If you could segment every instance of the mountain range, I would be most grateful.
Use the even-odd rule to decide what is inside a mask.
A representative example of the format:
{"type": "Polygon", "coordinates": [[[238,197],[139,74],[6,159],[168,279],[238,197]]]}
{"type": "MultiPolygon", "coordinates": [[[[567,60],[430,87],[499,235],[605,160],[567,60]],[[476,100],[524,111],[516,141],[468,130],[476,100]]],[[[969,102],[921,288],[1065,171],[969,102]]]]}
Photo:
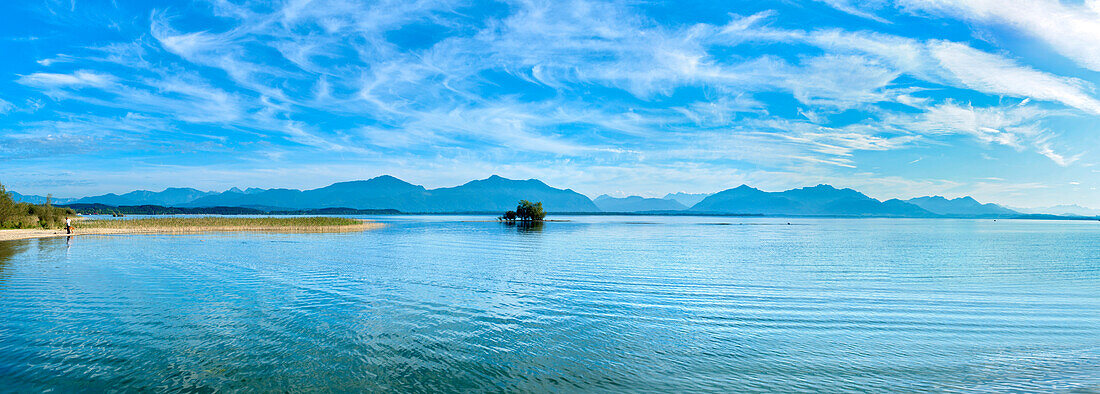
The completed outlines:
{"type": "Polygon", "coordinates": [[[1031,208],[1011,208],[1012,210],[1029,214],[1048,214],[1066,216],[1100,216],[1100,209],[1095,209],[1081,206],[1073,204],[1075,205],[1059,205],[1047,207],[1031,208]]]}
{"type": "Polygon", "coordinates": [[[483,180],[477,180],[455,187],[431,189],[409,183],[391,176],[385,175],[368,180],[343,182],[312,190],[278,189],[244,191],[232,190],[218,194],[204,196],[177,205],[184,207],[236,206],[274,210],[293,210],[327,208],[380,209],[395,209],[405,212],[443,213],[448,212],[501,212],[515,208],[517,201],[524,199],[538,201],[558,212],[600,212],[599,208],[585,196],[572,190],[553,188],[538,180],[512,180],[495,175],[483,180]]]}
{"type": "MultiPolygon", "coordinates": [[[[661,198],[628,197],[618,198],[602,195],[593,200],[572,190],[552,187],[536,179],[516,180],[495,176],[452,187],[428,189],[385,174],[371,179],[343,182],[311,190],[283,189],[233,188],[223,192],[206,192],[191,188],[170,188],[160,192],[140,190],[127,193],[52,200],[56,204],[100,204],[112,206],[135,206],[148,205],[184,208],[237,207],[269,211],[285,211],[336,208],[361,209],[392,209],[412,213],[501,212],[514,208],[518,199],[541,201],[548,212],[654,212],[694,214],[751,214],[774,215],[907,217],[1018,217],[1021,212],[991,203],[981,203],[970,197],[949,199],[939,196],[920,197],[907,200],[892,199],[881,201],[849,188],[840,189],[825,184],[776,192],[768,192],[745,185],[711,194],[673,193],[661,198]]],[[[11,192],[16,201],[42,203],[46,198],[11,192]]],[[[1083,213],[1087,208],[1075,207],[1083,213]]]]}
{"type": "Polygon", "coordinates": [[[679,211],[687,209],[688,207],[674,199],[653,198],[645,198],[638,196],[631,196],[623,198],[617,198],[609,196],[605,194],[600,196],[593,200],[596,206],[601,210],[605,212],[633,212],[656,211],[679,211]]]}
{"type": "Polygon", "coordinates": [[[714,193],[701,193],[695,194],[680,192],[676,193],[670,193],[662,198],[669,200],[674,200],[687,207],[693,206],[701,201],[705,198],[713,194],[714,193]]]}
{"type": "Polygon", "coordinates": [[[939,215],[957,215],[980,216],[998,216],[1019,214],[1019,212],[991,203],[982,204],[968,196],[948,200],[941,196],[926,196],[905,200],[911,204],[916,205],[926,210],[939,215]]]}
{"type": "Polygon", "coordinates": [[[837,189],[829,185],[821,185],[789,190],[782,192],[767,192],[745,185],[723,191],[707,197],[690,208],[691,211],[721,213],[779,215],[871,216],[902,217],[931,217],[937,215],[918,206],[896,199],[881,201],[867,196],[852,189],[837,189]]]}
{"type": "Polygon", "coordinates": [[[218,194],[214,192],[205,192],[191,188],[168,188],[161,192],[154,192],[146,190],[138,190],[120,195],[112,193],[98,196],[80,198],[70,203],[87,204],[92,204],[94,203],[117,206],[130,205],[147,205],[176,206],[190,202],[203,197],[218,194]]]}
{"type": "MultiPolygon", "coordinates": [[[[23,202],[35,204],[43,204],[47,202],[47,196],[27,195],[23,195],[9,190],[8,193],[16,202],[23,202]]],[[[66,204],[77,200],[72,198],[50,198],[50,202],[54,204],[66,204]]]]}

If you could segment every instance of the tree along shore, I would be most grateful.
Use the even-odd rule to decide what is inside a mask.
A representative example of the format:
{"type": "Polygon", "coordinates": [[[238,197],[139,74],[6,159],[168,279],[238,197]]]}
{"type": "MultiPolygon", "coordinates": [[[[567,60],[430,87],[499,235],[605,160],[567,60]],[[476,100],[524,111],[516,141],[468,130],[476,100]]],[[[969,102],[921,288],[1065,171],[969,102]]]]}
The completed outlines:
{"type": "Polygon", "coordinates": [[[63,228],[66,218],[75,217],[77,213],[72,209],[52,206],[49,196],[45,204],[35,204],[15,202],[4,186],[0,183],[0,229],[56,229],[63,228]]]}

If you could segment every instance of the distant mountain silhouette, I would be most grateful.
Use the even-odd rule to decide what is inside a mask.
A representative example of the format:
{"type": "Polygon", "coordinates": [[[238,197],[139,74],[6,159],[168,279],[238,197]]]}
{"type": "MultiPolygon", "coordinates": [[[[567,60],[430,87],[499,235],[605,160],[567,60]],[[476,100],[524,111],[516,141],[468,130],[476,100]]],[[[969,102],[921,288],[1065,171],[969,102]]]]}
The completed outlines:
{"type": "MultiPolygon", "coordinates": [[[[140,190],[120,195],[111,194],[75,199],[55,199],[54,204],[100,204],[110,206],[149,206],[191,208],[236,207],[271,212],[338,209],[342,212],[352,210],[396,210],[413,213],[484,212],[503,212],[514,208],[519,200],[541,201],[548,212],[618,212],[683,211],[687,213],[887,217],[1017,217],[1019,212],[994,204],[983,204],[967,196],[949,200],[939,196],[921,197],[904,201],[896,199],[880,201],[849,188],[839,189],[825,184],[776,192],[768,192],[745,185],[712,194],[671,193],[660,199],[639,197],[613,198],[604,194],[593,201],[572,190],[551,187],[536,179],[514,180],[495,175],[453,187],[430,189],[387,175],[365,180],[342,182],[311,190],[283,189],[233,188],[221,193],[205,192],[189,188],[170,188],[160,192],[140,190]],[[700,199],[689,208],[679,200],[690,201],[700,199]]],[[[1045,213],[1093,216],[1086,207],[1063,206],[1027,213],[1045,213]]],[[[36,203],[44,203],[45,197],[11,193],[15,200],[36,203]]]]}
{"type": "Polygon", "coordinates": [[[537,180],[513,180],[494,175],[488,179],[472,181],[460,186],[428,190],[421,186],[412,184],[391,176],[386,175],[363,181],[340,182],[323,188],[303,191],[292,189],[271,189],[250,193],[231,190],[221,194],[200,198],[182,205],[188,207],[230,206],[293,209],[344,208],[363,209],[395,209],[405,212],[495,212],[513,209],[520,199],[542,201],[547,210],[553,212],[595,212],[599,209],[586,197],[571,190],[552,188],[537,180]]]}
{"type": "Polygon", "coordinates": [[[253,188],[252,187],[242,190],[238,187],[234,187],[226,191],[228,193],[252,194],[259,193],[265,191],[267,189],[253,188]]]}
{"type": "Polygon", "coordinates": [[[717,193],[704,199],[690,209],[691,211],[725,213],[779,215],[823,215],[920,217],[935,216],[934,214],[917,206],[895,199],[883,202],[869,197],[851,189],[837,189],[829,185],[822,184],[814,187],[799,188],[776,193],[767,192],[744,185],[717,193]]]}
{"type": "Polygon", "coordinates": [[[1047,214],[1065,216],[1083,216],[1087,217],[1100,216],[1100,209],[1090,208],[1074,204],[1066,204],[1064,205],[1057,205],[1048,207],[1026,208],[1018,208],[1014,207],[1009,209],[1011,209],[1018,212],[1030,214],[1047,214]]]}
{"type": "Polygon", "coordinates": [[[645,198],[638,196],[631,196],[623,198],[616,198],[605,195],[601,195],[593,201],[600,210],[607,212],[631,212],[654,211],[678,211],[687,209],[688,207],[673,199],[651,198],[645,198]]]}
{"type": "Polygon", "coordinates": [[[719,192],[705,198],[689,209],[695,211],[725,213],[756,214],[789,214],[798,210],[799,204],[791,200],[773,193],[769,193],[746,185],[742,185],[736,188],[730,189],[719,192]]]}
{"type": "MultiPolygon", "coordinates": [[[[301,206],[306,208],[345,207],[363,209],[381,209],[402,206],[405,208],[393,208],[405,211],[418,211],[419,206],[415,205],[422,201],[421,196],[426,190],[423,186],[414,185],[389,175],[385,175],[362,181],[354,181],[337,183],[321,188],[303,192],[307,200],[312,202],[311,206],[301,206]],[[316,204],[323,201],[322,205],[316,204]]],[[[266,192],[259,192],[256,196],[262,195],[266,192]]]]}
{"type": "Polygon", "coordinates": [[[186,203],[205,196],[216,194],[212,192],[205,192],[191,188],[168,188],[161,192],[155,192],[143,190],[135,191],[121,195],[111,193],[103,195],[83,198],[73,201],[73,203],[84,204],[102,204],[114,206],[129,205],[151,205],[172,206],[186,203]]]}
{"type": "Polygon", "coordinates": [[[1019,212],[991,203],[983,204],[968,196],[948,200],[941,196],[925,196],[906,200],[906,202],[913,204],[939,215],[954,216],[995,216],[1018,215],[1019,212]]]}
{"type": "MultiPolygon", "coordinates": [[[[29,195],[23,195],[12,191],[8,191],[9,194],[15,202],[22,202],[34,204],[43,204],[47,201],[47,196],[29,195]]],[[[51,203],[56,205],[69,203],[76,200],[73,198],[52,198],[51,203]]]]}
{"type": "Polygon", "coordinates": [[[224,193],[200,198],[181,205],[187,207],[204,207],[227,206],[258,207],[290,209],[343,208],[368,209],[385,209],[390,208],[405,211],[415,210],[422,207],[422,199],[414,193],[426,191],[422,186],[413,185],[391,176],[386,175],[363,181],[339,182],[323,188],[304,191],[293,189],[249,189],[243,192],[232,189],[224,193]]]}
{"type": "Polygon", "coordinates": [[[693,194],[681,192],[670,193],[663,197],[663,199],[670,200],[674,200],[687,207],[693,206],[707,197],[715,193],[701,193],[693,194]]]}
{"type": "Polygon", "coordinates": [[[559,189],[553,188],[536,179],[522,180],[513,180],[494,175],[486,179],[472,181],[457,187],[428,190],[426,212],[462,212],[485,211],[493,212],[514,209],[518,200],[524,199],[536,202],[541,201],[546,210],[552,212],[600,212],[599,208],[585,196],[570,189],[559,189]]]}

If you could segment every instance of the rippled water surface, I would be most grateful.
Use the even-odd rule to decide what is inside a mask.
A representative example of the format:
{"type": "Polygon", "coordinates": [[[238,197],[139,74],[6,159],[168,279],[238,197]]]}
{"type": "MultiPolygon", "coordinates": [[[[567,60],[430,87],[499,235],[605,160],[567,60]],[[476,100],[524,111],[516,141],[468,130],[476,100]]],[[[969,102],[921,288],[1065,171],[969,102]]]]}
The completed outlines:
{"type": "Polygon", "coordinates": [[[344,234],[245,234],[86,236],[0,243],[0,385],[6,390],[172,389],[482,391],[687,391],[849,391],[1100,390],[1100,222],[1072,221],[700,218],[696,217],[575,217],[526,230],[472,217],[376,217],[390,224],[383,230],[344,234]]]}

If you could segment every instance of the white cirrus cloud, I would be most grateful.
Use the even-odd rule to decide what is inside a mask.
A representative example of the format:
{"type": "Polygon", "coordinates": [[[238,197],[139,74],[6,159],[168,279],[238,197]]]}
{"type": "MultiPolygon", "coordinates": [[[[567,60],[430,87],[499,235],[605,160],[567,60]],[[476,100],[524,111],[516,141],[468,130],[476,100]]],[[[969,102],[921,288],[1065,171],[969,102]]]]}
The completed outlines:
{"type": "Polygon", "coordinates": [[[816,0],[830,6],[838,10],[852,15],[882,23],[890,23],[889,21],[867,10],[867,8],[879,8],[883,6],[884,0],[863,0],[856,2],[849,0],[816,0]]]}
{"type": "MultiPolygon", "coordinates": [[[[151,12],[132,41],[72,50],[71,64],[47,58],[39,64],[70,73],[37,73],[20,77],[17,82],[58,98],[167,120],[166,136],[185,132],[208,134],[218,143],[238,141],[244,156],[297,160],[306,157],[366,160],[389,155],[408,162],[388,168],[414,168],[422,158],[438,160],[446,176],[494,170],[516,162],[532,163],[533,175],[559,170],[558,179],[580,179],[601,168],[629,179],[658,174],[666,179],[705,169],[708,175],[749,167],[803,174],[807,180],[871,170],[888,154],[860,154],[964,142],[1044,157],[1064,167],[1083,158],[1044,123],[1050,116],[1100,114],[1091,83],[1035,68],[1013,54],[927,37],[961,38],[958,34],[921,33],[906,38],[908,26],[884,26],[891,33],[823,26],[790,28],[798,17],[771,11],[731,19],[728,24],[662,23],[667,18],[648,16],[637,2],[517,0],[486,15],[451,1],[402,1],[292,0],[274,4],[215,1],[207,7],[151,12]],[[191,16],[211,10],[218,23],[196,27],[191,16]],[[994,100],[1021,102],[996,96],[1020,97],[1024,104],[981,106],[994,100]],[[484,162],[475,170],[459,168],[477,159],[484,162]]],[[[881,1],[818,0],[853,15],[890,24],[872,12],[883,8],[881,1]]],[[[135,131],[110,129],[119,138],[135,131]]]]}
{"type": "Polygon", "coordinates": [[[993,143],[1023,149],[1023,140],[1041,133],[1036,120],[1042,116],[1042,112],[1034,107],[1010,107],[976,108],[972,106],[953,103],[946,103],[929,107],[925,113],[914,115],[898,115],[887,122],[901,128],[925,134],[960,134],[969,135],[985,143],[993,143]]]}
{"type": "Polygon", "coordinates": [[[824,56],[837,60],[832,67],[816,66],[793,75],[803,77],[791,89],[798,89],[813,85],[813,78],[823,78],[835,86],[833,98],[862,95],[865,99],[874,99],[877,95],[886,94],[894,97],[890,99],[910,106],[909,95],[884,89],[895,76],[905,74],[928,82],[968,89],[986,94],[1001,95],[1057,102],[1093,114],[1100,114],[1100,101],[1092,95],[1093,85],[1079,79],[1059,76],[1023,65],[1008,56],[983,51],[961,43],[942,40],[925,41],[873,32],[854,32],[835,29],[827,29],[806,31],[774,28],[760,25],[771,13],[761,13],[748,17],[736,18],[723,28],[719,37],[731,44],[747,41],[802,43],[816,46],[832,53],[824,56]],[[852,77],[845,77],[845,71],[850,72],[852,77]],[[862,80],[859,75],[868,76],[862,80]]]}
{"type": "Polygon", "coordinates": [[[1057,102],[1093,114],[1100,114],[1100,101],[1088,93],[1091,86],[1082,80],[1054,75],[1023,66],[1010,59],[978,50],[963,44],[944,41],[933,41],[929,45],[932,56],[962,84],[972,89],[988,93],[1030,98],[1057,102]]]}
{"type": "Polygon", "coordinates": [[[1007,25],[1045,42],[1056,51],[1066,57],[1091,70],[1100,71],[1100,1],[1086,0],[1077,4],[1056,0],[1014,0],[1010,1],[988,0],[900,0],[900,5],[911,10],[930,12],[964,19],[979,23],[1007,25]]]}
{"type": "Polygon", "coordinates": [[[1020,151],[1029,149],[1046,157],[1059,166],[1068,166],[1081,158],[1083,154],[1068,155],[1055,151],[1053,140],[1056,135],[1044,127],[1041,122],[1053,113],[1040,109],[1034,105],[1005,105],[989,107],[977,107],[949,102],[929,107],[925,113],[910,115],[896,114],[883,121],[891,127],[928,135],[943,135],[958,134],[970,136],[984,143],[1007,146],[1020,151]]]}
{"type": "Polygon", "coordinates": [[[49,73],[34,73],[20,77],[17,81],[22,84],[30,86],[49,88],[58,87],[103,87],[114,83],[115,80],[113,76],[96,72],[81,70],[71,74],[49,73]]]}

